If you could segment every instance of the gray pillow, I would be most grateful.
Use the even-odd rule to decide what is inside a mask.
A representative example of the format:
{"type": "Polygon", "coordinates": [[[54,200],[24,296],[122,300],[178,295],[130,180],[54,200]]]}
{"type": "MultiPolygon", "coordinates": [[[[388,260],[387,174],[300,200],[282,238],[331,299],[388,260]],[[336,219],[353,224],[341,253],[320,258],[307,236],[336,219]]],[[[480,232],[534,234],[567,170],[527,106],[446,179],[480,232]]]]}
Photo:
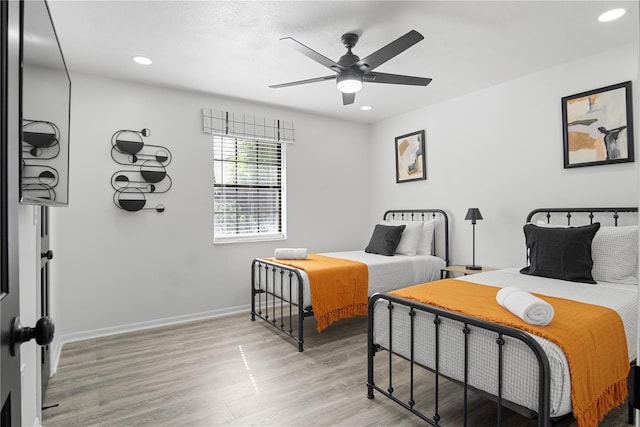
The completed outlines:
{"type": "Polygon", "coordinates": [[[393,256],[396,249],[400,241],[403,232],[406,225],[390,226],[378,224],[375,227],[369,243],[365,249],[365,252],[389,256],[393,256]]]}
{"type": "Polygon", "coordinates": [[[521,273],[530,275],[554,278],[569,281],[595,284],[592,274],[593,263],[591,247],[593,239],[600,226],[600,222],[585,226],[562,228],[539,227],[532,224],[527,224],[523,227],[530,258],[530,265],[520,270],[521,273]]]}

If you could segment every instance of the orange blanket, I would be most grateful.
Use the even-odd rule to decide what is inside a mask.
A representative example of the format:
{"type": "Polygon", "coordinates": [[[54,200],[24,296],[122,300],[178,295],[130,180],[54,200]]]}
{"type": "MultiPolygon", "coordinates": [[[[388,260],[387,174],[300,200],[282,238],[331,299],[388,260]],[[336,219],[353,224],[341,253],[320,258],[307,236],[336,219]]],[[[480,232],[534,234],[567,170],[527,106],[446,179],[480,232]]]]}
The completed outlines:
{"type": "Polygon", "coordinates": [[[268,260],[303,270],[308,274],[311,293],[311,302],[317,323],[317,331],[320,332],[332,323],[344,318],[367,315],[368,285],[368,266],[363,263],[339,258],[335,258],[316,254],[309,254],[306,260],[287,260],[268,258],[268,260]]]}
{"type": "Polygon", "coordinates": [[[552,322],[547,326],[530,325],[499,305],[496,300],[496,294],[499,288],[450,279],[445,279],[435,282],[413,286],[390,292],[391,294],[486,320],[511,326],[545,338],[559,346],[564,352],[568,362],[571,378],[571,392],[573,412],[579,427],[595,427],[598,423],[610,410],[624,402],[627,394],[626,378],[629,367],[627,346],[623,324],[618,314],[609,308],[558,298],[534,294],[552,305],[555,312],[552,322]]]}

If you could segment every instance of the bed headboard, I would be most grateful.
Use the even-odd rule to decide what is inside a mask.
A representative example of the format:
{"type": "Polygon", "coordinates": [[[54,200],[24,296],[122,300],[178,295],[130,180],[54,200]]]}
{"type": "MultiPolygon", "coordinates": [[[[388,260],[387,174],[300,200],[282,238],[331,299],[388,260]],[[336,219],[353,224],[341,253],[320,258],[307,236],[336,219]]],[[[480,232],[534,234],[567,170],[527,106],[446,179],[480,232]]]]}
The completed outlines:
{"type": "Polygon", "coordinates": [[[548,224],[565,225],[570,226],[591,224],[595,222],[600,222],[603,226],[634,225],[638,224],[638,207],[599,207],[595,208],[539,208],[532,211],[527,215],[526,223],[543,220],[548,224]]]}
{"type": "Polygon", "coordinates": [[[447,213],[441,209],[406,209],[402,210],[389,210],[384,213],[383,220],[389,221],[393,220],[400,221],[426,221],[436,219],[436,224],[432,246],[433,253],[444,260],[449,266],[449,221],[447,213]]]}

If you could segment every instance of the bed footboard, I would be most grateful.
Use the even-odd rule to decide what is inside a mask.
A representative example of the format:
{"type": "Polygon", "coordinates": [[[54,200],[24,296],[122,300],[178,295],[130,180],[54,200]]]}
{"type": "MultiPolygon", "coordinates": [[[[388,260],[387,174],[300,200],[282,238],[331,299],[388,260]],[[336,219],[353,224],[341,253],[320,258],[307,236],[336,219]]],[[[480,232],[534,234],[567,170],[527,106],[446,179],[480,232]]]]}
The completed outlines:
{"type": "Polygon", "coordinates": [[[251,270],[251,320],[255,321],[255,317],[259,317],[297,342],[299,352],[303,352],[303,319],[313,315],[311,308],[305,308],[303,304],[304,298],[303,281],[299,271],[294,268],[281,265],[259,258],[255,258],[252,263],[251,270]]]}
{"type": "MultiPolygon", "coordinates": [[[[369,299],[368,312],[368,332],[367,397],[373,399],[375,390],[397,403],[433,426],[440,426],[441,415],[439,411],[441,378],[452,379],[442,369],[444,362],[454,359],[460,361],[460,372],[453,381],[462,385],[462,409],[457,413],[462,414],[463,425],[467,425],[468,415],[468,390],[475,390],[469,380],[473,373],[470,367],[470,340],[477,340],[481,334],[476,332],[488,331],[491,337],[484,345],[495,348],[497,362],[495,390],[489,392],[497,402],[496,417],[498,426],[502,417],[502,408],[510,404],[504,399],[503,388],[505,386],[504,347],[514,340],[524,343],[531,351],[538,363],[538,383],[537,404],[538,426],[547,426],[551,425],[550,412],[550,371],[548,358],[541,346],[529,335],[517,329],[493,323],[386,294],[375,294],[369,299]],[[460,346],[460,354],[450,355],[441,328],[443,322],[457,321],[459,340],[464,343],[460,346]],[[419,406],[416,401],[416,367],[433,372],[432,396],[419,395],[423,399],[419,406]],[[387,350],[388,358],[388,366],[384,366],[387,384],[385,389],[377,385],[374,378],[375,369],[374,356],[382,350],[387,350]],[[416,340],[421,335],[429,334],[433,347],[429,349],[430,359],[429,366],[416,360],[417,352],[416,340]],[[408,371],[408,384],[402,384],[403,395],[399,397],[394,392],[394,367],[399,358],[404,364],[404,372],[408,371]],[[383,305],[384,320],[385,347],[375,341],[374,327],[381,325],[374,318],[376,305],[383,305]],[[427,314],[429,321],[418,324],[417,315],[427,314]],[[400,339],[400,334],[409,339],[408,343],[400,339]],[[399,322],[398,316],[408,316],[399,322]],[[431,415],[425,414],[426,410],[433,411],[431,415]],[[422,401],[433,398],[425,405],[422,401]],[[398,326],[402,324],[402,331],[398,326]]],[[[441,420],[446,426],[447,420],[441,420]]]]}

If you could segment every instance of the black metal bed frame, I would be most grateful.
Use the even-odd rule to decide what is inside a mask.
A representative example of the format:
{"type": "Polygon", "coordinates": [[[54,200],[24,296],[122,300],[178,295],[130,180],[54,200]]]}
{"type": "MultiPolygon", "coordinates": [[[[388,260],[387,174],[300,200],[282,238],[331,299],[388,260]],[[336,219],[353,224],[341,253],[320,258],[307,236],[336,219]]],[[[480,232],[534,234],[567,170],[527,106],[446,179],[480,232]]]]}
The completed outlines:
{"type": "MultiPolygon", "coordinates": [[[[302,275],[298,269],[286,266],[260,258],[256,258],[252,260],[251,271],[251,320],[255,321],[256,317],[264,320],[269,324],[296,342],[299,352],[303,352],[304,336],[304,319],[315,315],[311,306],[304,307],[302,303],[304,290],[302,275]],[[297,303],[291,297],[293,290],[297,290],[297,303]]],[[[440,225],[436,224],[432,246],[432,253],[440,255],[448,266],[449,260],[449,233],[448,214],[442,209],[408,209],[406,210],[387,210],[383,216],[383,220],[420,221],[436,219],[440,225]],[[437,237],[442,234],[442,239],[437,237]]]]}
{"type": "MultiPolygon", "coordinates": [[[[552,422],[550,415],[550,375],[548,358],[541,346],[528,334],[518,329],[479,319],[387,294],[377,293],[369,298],[368,313],[367,398],[374,399],[374,390],[395,402],[431,425],[440,426],[441,416],[438,412],[440,378],[452,379],[441,373],[439,361],[444,356],[440,354],[440,338],[438,332],[443,319],[450,319],[463,325],[459,332],[464,335],[463,355],[464,363],[463,381],[454,381],[463,387],[463,420],[466,427],[468,416],[468,390],[477,390],[468,383],[469,374],[468,369],[469,353],[468,338],[475,327],[494,333],[496,344],[498,361],[497,396],[480,390],[482,394],[491,396],[497,403],[496,415],[497,425],[502,421],[502,406],[523,410],[538,418],[538,426],[550,426],[552,422]],[[505,343],[505,336],[514,338],[529,347],[538,362],[538,409],[536,413],[528,408],[522,408],[503,399],[503,354],[505,343]],[[415,357],[415,331],[414,320],[418,311],[428,313],[433,317],[433,326],[435,335],[434,364],[431,368],[417,363],[415,357]],[[434,373],[434,414],[429,416],[416,408],[414,374],[415,367],[426,369],[434,373]],[[409,355],[401,355],[393,350],[393,333],[398,331],[394,329],[392,312],[395,306],[403,306],[409,317],[409,355]],[[405,401],[394,395],[392,356],[398,356],[409,364],[409,395],[405,401]],[[374,307],[381,303],[386,304],[389,313],[388,336],[388,349],[374,342],[374,307]],[[374,376],[374,355],[385,349],[389,355],[387,386],[386,390],[376,384],[374,376]]],[[[620,208],[542,208],[531,211],[526,218],[527,223],[539,215],[543,215],[550,224],[554,214],[562,213],[566,217],[567,225],[571,225],[571,220],[577,215],[578,219],[588,218],[588,223],[593,223],[596,214],[612,214],[614,227],[618,225],[621,213],[638,213],[638,207],[624,207],[620,208]]],[[[630,424],[633,416],[630,408],[629,415],[630,424]]],[[[638,223],[637,214],[634,219],[634,224],[638,223]]]]}

